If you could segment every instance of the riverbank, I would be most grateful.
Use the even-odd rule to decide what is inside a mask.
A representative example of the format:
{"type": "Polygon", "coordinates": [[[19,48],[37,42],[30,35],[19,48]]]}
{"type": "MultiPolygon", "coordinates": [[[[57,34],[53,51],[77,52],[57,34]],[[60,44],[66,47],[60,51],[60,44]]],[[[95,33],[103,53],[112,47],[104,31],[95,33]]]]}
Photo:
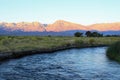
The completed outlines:
{"type": "Polygon", "coordinates": [[[36,54],[51,53],[57,51],[68,49],[74,48],[78,48],[93,47],[108,46],[113,43],[119,41],[120,41],[120,38],[118,37],[89,37],[91,38],[85,37],[47,37],[31,36],[13,36],[15,37],[11,36],[1,36],[0,39],[0,61],[1,61],[14,58],[18,58],[29,55],[36,54]]]}

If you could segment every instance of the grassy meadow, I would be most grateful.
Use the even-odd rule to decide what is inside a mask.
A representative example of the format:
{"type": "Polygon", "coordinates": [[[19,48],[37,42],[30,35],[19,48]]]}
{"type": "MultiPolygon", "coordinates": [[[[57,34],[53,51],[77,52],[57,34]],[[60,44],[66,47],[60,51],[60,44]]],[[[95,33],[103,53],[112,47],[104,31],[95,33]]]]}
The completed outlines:
{"type": "Polygon", "coordinates": [[[64,45],[64,47],[73,46],[79,47],[90,46],[105,45],[109,45],[115,42],[120,41],[120,37],[47,37],[31,36],[0,36],[0,53],[13,52],[20,52],[25,51],[38,50],[51,49],[59,47],[63,47],[64,45]]]}

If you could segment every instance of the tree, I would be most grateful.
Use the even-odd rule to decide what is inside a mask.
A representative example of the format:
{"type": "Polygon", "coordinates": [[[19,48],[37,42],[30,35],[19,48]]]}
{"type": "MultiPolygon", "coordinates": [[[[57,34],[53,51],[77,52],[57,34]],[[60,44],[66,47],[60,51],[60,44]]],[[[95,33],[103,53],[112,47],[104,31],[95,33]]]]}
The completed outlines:
{"type": "Polygon", "coordinates": [[[94,32],[90,35],[93,37],[98,37],[99,35],[99,33],[98,32],[94,32]]]}
{"type": "Polygon", "coordinates": [[[94,37],[103,37],[103,34],[101,34],[97,32],[93,32],[91,36],[94,37]]]}
{"type": "Polygon", "coordinates": [[[91,32],[89,31],[88,31],[84,34],[88,37],[92,36],[91,35],[91,32]]]}
{"type": "Polygon", "coordinates": [[[79,32],[77,32],[73,35],[76,37],[81,37],[83,33],[79,32]]]}

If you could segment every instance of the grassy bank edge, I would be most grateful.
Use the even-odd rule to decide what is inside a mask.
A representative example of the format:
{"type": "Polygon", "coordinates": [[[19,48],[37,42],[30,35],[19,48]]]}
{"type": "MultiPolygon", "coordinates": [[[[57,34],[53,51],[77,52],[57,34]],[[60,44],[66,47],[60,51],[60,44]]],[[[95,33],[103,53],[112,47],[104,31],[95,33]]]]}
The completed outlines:
{"type": "Polygon", "coordinates": [[[0,39],[0,61],[2,61],[14,58],[18,58],[23,57],[28,55],[37,54],[50,53],[62,50],[70,49],[75,48],[79,48],[96,47],[101,47],[108,46],[112,43],[117,42],[115,41],[120,41],[120,38],[118,37],[48,37],[32,36],[1,36],[0,39]]]}
{"type": "Polygon", "coordinates": [[[64,50],[71,49],[78,49],[85,48],[98,47],[105,47],[109,45],[98,44],[100,45],[94,45],[80,46],[75,45],[69,46],[63,46],[65,47],[61,46],[54,48],[49,49],[45,48],[47,49],[32,50],[27,51],[13,52],[4,53],[2,54],[6,54],[1,56],[0,57],[0,61],[5,61],[11,59],[15,59],[27,56],[36,54],[40,54],[51,53],[64,50]]]}

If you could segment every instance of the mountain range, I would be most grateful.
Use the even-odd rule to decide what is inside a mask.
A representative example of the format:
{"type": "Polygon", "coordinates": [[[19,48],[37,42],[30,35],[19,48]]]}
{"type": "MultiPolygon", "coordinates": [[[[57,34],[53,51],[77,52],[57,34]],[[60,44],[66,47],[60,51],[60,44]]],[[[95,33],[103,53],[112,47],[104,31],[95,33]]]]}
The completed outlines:
{"type": "Polygon", "coordinates": [[[63,32],[61,33],[65,32],[63,33],[67,32],[71,33],[77,31],[89,31],[87,30],[92,31],[105,32],[112,31],[112,33],[115,32],[113,33],[117,32],[117,34],[120,34],[120,22],[112,23],[103,23],[88,25],[87,26],[75,23],[62,20],[57,20],[59,21],[56,21],[52,24],[43,24],[39,22],[24,22],[14,23],[0,22],[0,34],[12,33],[13,31],[13,33],[18,32],[30,33],[30,32],[34,33],[32,32],[42,33],[43,31],[45,35],[45,31],[47,33],[54,32],[58,33],[63,32]]]}

